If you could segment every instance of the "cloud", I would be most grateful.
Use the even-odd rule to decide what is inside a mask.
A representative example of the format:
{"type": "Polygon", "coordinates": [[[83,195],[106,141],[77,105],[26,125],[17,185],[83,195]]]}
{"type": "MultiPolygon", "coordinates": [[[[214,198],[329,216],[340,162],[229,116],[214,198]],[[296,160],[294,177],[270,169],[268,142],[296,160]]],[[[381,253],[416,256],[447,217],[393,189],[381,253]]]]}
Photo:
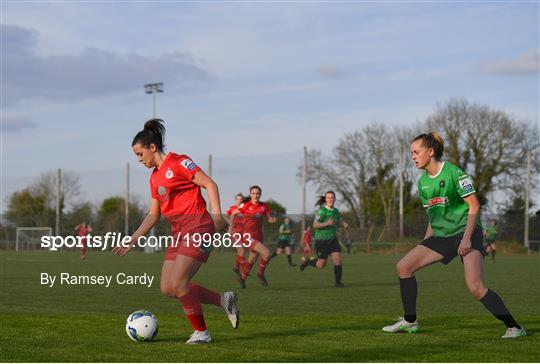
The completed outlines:
{"type": "Polygon", "coordinates": [[[31,129],[36,127],[36,124],[29,119],[24,117],[14,116],[3,116],[1,121],[2,127],[2,132],[17,132],[24,129],[31,129]]]}
{"type": "Polygon", "coordinates": [[[177,52],[150,57],[136,54],[121,54],[93,47],[86,48],[78,55],[61,55],[41,56],[35,53],[39,32],[18,26],[1,25],[2,29],[4,92],[4,97],[7,105],[20,101],[36,99],[60,102],[69,102],[116,94],[124,94],[143,87],[143,83],[159,81],[164,82],[167,90],[182,92],[188,92],[200,89],[212,77],[207,71],[198,66],[190,54],[177,52]]]}
{"type": "Polygon", "coordinates": [[[511,75],[534,74],[540,72],[540,50],[532,48],[524,54],[523,54],[511,59],[489,61],[484,63],[480,66],[482,71],[489,74],[504,74],[511,75]]]}
{"type": "Polygon", "coordinates": [[[318,72],[321,77],[329,79],[339,79],[344,77],[345,76],[345,72],[334,65],[323,65],[318,68],[318,72]]]}

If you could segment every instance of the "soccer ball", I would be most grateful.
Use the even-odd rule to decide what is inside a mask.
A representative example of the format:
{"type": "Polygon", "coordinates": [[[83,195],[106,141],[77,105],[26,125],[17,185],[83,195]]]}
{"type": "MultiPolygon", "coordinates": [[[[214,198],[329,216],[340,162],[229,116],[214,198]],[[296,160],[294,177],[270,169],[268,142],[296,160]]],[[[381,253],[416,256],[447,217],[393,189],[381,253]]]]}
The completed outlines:
{"type": "Polygon", "coordinates": [[[158,330],[158,321],[156,317],[149,311],[145,310],[139,310],[134,312],[127,318],[126,323],[126,332],[129,338],[134,341],[145,342],[153,340],[157,334],[158,330]]]}

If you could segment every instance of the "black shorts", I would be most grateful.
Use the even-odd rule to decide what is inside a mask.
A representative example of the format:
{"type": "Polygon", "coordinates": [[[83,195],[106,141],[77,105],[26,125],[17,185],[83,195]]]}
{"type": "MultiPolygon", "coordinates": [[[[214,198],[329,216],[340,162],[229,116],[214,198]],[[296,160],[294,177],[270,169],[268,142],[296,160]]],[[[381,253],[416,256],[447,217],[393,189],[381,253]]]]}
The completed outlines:
{"type": "MultiPolygon", "coordinates": [[[[457,250],[464,234],[462,233],[448,237],[438,237],[432,236],[424,240],[420,244],[442,255],[443,256],[442,263],[446,265],[452,261],[458,254],[457,250]]],[[[477,225],[471,237],[471,245],[472,249],[476,250],[483,254],[483,237],[482,228],[477,225]]]]}
{"type": "Polygon", "coordinates": [[[282,249],[290,246],[290,240],[288,239],[279,239],[277,244],[278,248],[282,249]]]}
{"type": "Polygon", "coordinates": [[[322,259],[326,260],[331,253],[340,252],[341,252],[341,248],[336,238],[332,238],[334,239],[324,240],[315,240],[315,247],[318,259],[322,259]]]}

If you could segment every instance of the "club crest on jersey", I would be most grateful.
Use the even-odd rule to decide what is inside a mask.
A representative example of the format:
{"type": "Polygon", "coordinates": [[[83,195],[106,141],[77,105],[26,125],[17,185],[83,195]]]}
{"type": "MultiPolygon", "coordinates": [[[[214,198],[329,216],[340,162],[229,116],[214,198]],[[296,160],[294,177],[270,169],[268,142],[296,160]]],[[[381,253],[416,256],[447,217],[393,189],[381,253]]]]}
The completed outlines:
{"type": "Polygon", "coordinates": [[[440,188],[444,188],[445,186],[445,182],[443,179],[441,182],[440,180],[439,186],[440,188]]]}
{"type": "Polygon", "coordinates": [[[474,190],[473,187],[472,181],[470,177],[466,175],[459,177],[459,184],[461,188],[464,192],[470,192],[474,190]]]}
{"type": "Polygon", "coordinates": [[[181,162],[181,164],[182,166],[190,171],[191,171],[197,167],[197,166],[191,159],[187,158],[181,162]]]}
{"type": "Polygon", "coordinates": [[[428,200],[428,207],[440,206],[444,206],[448,204],[449,200],[448,201],[448,197],[444,196],[445,197],[438,197],[432,198],[428,200]]]}
{"type": "Polygon", "coordinates": [[[168,180],[169,179],[173,178],[174,174],[172,170],[169,168],[166,173],[165,176],[168,180]]]}

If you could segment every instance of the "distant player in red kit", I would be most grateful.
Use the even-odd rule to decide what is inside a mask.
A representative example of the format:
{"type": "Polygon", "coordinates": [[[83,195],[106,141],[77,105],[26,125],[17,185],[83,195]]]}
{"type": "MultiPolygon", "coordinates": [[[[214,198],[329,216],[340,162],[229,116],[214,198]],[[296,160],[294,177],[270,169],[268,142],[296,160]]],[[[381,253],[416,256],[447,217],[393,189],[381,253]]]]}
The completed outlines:
{"type": "MultiPolygon", "coordinates": [[[[240,192],[235,197],[235,204],[230,206],[226,213],[226,217],[230,225],[229,232],[233,241],[236,241],[235,234],[240,234],[240,237],[243,232],[243,213],[237,213],[233,215],[233,212],[242,207],[243,203],[244,197],[240,192]]],[[[235,257],[235,264],[233,268],[233,272],[240,276],[243,267],[245,262],[245,250],[243,246],[235,247],[237,253],[235,257]]]]}
{"type": "Polygon", "coordinates": [[[75,231],[77,232],[78,236],[82,237],[81,240],[82,247],[81,248],[81,259],[85,260],[86,256],[86,252],[88,241],[88,236],[87,236],[92,230],[91,226],[87,225],[85,221],[75,227],[75,231]]]}
{"type": "Polygon", "coordinates": [[[312,244],[313,238],[311,226],[307,226],[303,233],[302,239],[303,249],[303,255],[302,259],[303,261],[313,259],[317,259],[312,256],[313,251],[312,248],[312,244]]]}
{"type": "Polygon", "coordinates": [[[257,275],[262,285],[266,287],[268,284],[264,273],[270,257],[270,251],[267,246],[263,243],[263,220],[265,216],[270,223],[276,223],[276,218],[270,216],[270,209],[266,204],[260,201],[262,190],[259,186],[252,186],[250,189],[249,201],[246,201],[241,208],[237,209],[234,213],[243,215],[243,236],[248,233],[250,238],[244,241],[250,253],[249,257],[245,264],[238,280],[242,288],[245,288],[245,281],[257,259],[260,254],[260,259],[258,267],[257,275]]]}
{"type": "Polygon", "coordinates": [[[212,342],[207,330],[201,304],[211,304],[222,308],[226,313],[232,325],[236,329],[240,320],[236,306],[236,294],[232,292],[218,293],[191,282],[201,265],[207,261],[212,245],[208,248],[195,242],[205,234],[213,236],[216,230],[223,230],[226,226],[221,211],[218,187],[188,156],[172,153],[164,154],[164,138],[165,130],[162,119],[152,119],[145,123],[144,128],[133,139],[132,148],[139,161],[148,168],[153,168],[150,180],[150,186],[152,199],[149,213],[132,236],[131,246],[125,247],[117,247],[112,250],[116,255],[123,256],[131,250],[139,239],[150,231],[162,215],[170,222],[174,240],[178,238],[178,244],[174,243],[167,247],[161,273],[161,291],[164,295],[180,301],[186,316],[194,330],[186,344],[203,344],[212,342]],[[201,186],[207,190],[212,216],[206,209],[206,203],[201,194],[201,186]]]}

